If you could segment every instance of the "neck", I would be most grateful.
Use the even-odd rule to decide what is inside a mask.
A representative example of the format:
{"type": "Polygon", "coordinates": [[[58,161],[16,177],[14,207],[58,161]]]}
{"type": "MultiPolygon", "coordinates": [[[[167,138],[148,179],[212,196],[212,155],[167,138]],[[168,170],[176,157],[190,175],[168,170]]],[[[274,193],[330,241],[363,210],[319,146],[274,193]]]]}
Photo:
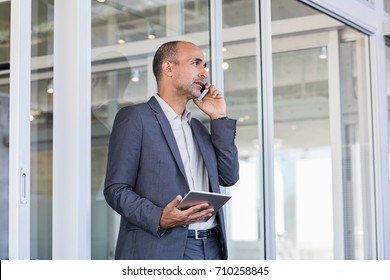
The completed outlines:
{"type": "Polygon", "coordinates": [[[159,91],[158,94],[178,115],[183,115],[185,111],[188,100],[182,96],[174,94],[165,94],[164,91],[159,91]]]}

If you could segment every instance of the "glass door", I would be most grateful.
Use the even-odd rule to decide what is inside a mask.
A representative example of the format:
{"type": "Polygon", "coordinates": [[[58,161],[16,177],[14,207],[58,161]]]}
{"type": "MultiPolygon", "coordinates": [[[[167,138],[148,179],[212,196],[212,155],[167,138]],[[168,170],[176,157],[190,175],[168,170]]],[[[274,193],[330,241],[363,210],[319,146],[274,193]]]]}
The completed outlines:
{"type": "MultiPolygon", "coordinates": [[[[277,259],[375,259],[375,225],[373,175],[370,116],[370,89],[368,57],[368,36],[361,33],[327,16],[300,4],[300,16],[292,15],[275,5],[273,12],[274,23],[273,54],[274,147],[275,160],[274,165],[277,259]],[[304,35],[298,35],[302,30],[306,30],[304,35]],[[278,25],[282,20],[284,25],[278,25]]],[[[295,5],[297,1],[286,1],[295,5]]]]}
{"type": "MultiPolygon", "coordinates": [[[[103,191],[106,168],[108,140],[116,113],[122,107],[146,101],[158,91],[152,69],[153,54],[162,43],[172,40],[185,40],[194,42],[204,51],[206,59],[210,60],[209,25],[209,1],[204,0],[184,1],[169,0],[158,3],[144,1],[138,5],[133,5],[128,1],[113,0],[104,2],[92,1],[92,68],[91,141],[91,167],[92,171],[91,202],[92,211],[91,254],[91,259],[113,259],[120,219],[119,215],[109,207],[103,196],[103,191]]],[[[194,115],[200,116],[204,115],[196,108],[191,108],[194,115]]]]}
{"type": "Polygon", "coordinates": [[[9,38],[5,36],[7,30],[0,30],[2,36],[0,61],[2,66],[0,70],[0,89],[1,107],[0,127],[2,128],[1,161],[7,160],[6,168],[1,168],[1,186],[6,185],[6,189],[1,192],[5,203],[1,203],[4,208],[1,212],[8,224],[8,214],[10,227],[1,227],[8,231],[1,235],[2,250],[7,249],[2,254],[2,258],[35,259],[51,259],[52,205],[51,195],[52,179],[52,109],[52,82],[53,18],[53,1],[35,0],[30,4],[21,6],[20,1],[11,2],[7,1],[0,2],[1,27],[8,27],[4,20],[11,18],[11,27],[8,31],[9,38]],[[11,175],[8,182],[8,158],[7,149],[9,149],[9,167],[11,175]],[[9,64],[13,65],[12,77],[10,78],[9,64]],[[11,50],[11,42],[15,43],[11,50]],[[5,128],[9,128],[9,135],[5,128]],[[11,249],[8,257],[8,248],[11,249]],[[6,108],[9,103],[10,109],[6,108]],[[10,238],[8,243],[8,234],[10,238]]]}

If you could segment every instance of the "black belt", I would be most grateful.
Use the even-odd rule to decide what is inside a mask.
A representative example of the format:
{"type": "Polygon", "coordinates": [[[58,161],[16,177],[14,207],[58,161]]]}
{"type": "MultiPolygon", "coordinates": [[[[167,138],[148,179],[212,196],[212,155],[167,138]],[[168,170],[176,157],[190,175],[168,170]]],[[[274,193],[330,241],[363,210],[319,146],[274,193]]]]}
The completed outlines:
{"type": "Polygon", "coordinates": [[[188,232],[187,237],[190,238],[201,239],[205,239],[215,237],[217,236],[218,230],[217,228],[212,228],[214,229],[200,230],[188,230],[188,232]]]}

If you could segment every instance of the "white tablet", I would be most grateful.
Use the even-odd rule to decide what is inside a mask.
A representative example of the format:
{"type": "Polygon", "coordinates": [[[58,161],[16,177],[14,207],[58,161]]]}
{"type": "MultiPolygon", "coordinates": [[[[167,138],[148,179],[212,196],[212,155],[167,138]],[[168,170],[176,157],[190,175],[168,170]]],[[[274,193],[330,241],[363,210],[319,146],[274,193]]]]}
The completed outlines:
{"type": "Polygon", "coordinates": [[[231,197],[230,195],[209,192],[195,191],[190,191],[190,192],[186,194],[180,203],[177,207],[178,209],[183,210],[187,209],[192,206],[196,205],[200,203],[207,202],[208,204],[214,208],[214,212],[218,211],[231,197]]]}

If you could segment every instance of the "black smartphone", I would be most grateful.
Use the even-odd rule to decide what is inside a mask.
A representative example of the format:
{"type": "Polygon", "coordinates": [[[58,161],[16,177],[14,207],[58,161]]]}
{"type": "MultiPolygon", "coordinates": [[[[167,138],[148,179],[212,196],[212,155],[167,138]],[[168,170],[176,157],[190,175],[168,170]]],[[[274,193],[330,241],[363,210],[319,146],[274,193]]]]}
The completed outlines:
{"type": "Polygon", "coordinates": [[[209,89],[207,89],[203,86],[201,90],[201,92],[200,96],[196,99],[201,100],[202,100],[205,95],[207,94],[208,90],[209,89]]]}

